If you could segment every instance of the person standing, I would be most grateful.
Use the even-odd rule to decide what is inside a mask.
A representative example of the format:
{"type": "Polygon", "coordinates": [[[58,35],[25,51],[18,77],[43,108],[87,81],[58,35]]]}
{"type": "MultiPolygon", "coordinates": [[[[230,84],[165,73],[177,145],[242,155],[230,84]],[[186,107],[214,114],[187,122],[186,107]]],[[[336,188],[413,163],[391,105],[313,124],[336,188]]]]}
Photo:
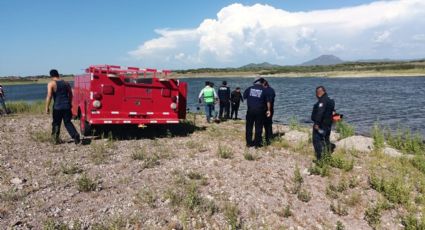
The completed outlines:
{"type": "Polygon", "coordinates": [[[314,123],[313,128],[313,144],[317,160],[321,160],[325,153],[331,153],[331,147],[330,138],[332,122],[332,114],[334,110],[335,104],[333,100],[328,97],[326,90],[323,86],[318,86],[316,89],[316,96],[318,100],[314,105],[313,110],[311,115],[311,119],[314,123]]]}
{"type": "Polygon", "coordinates": [[[51,80],[47,86],[47,92],[45,110],[46,114],[50,114],[50,104],[53,97],[53,105],[52,118],[53,116],[52,129],[52,136],[55,144],[59,144],[61,142],[59,137],[61,124],[63,119],[65,128],[66,128],[69,134],[74,140],[75,144],[80,144],[80,136],[71,121],[72,115],[71,109],[72,97],[72,92],[71,87],[68,82],[61,79],[57,70],[53,69],[50,72],[51,80]]]}
{"type": "Polygon", "coordinates": [[[271,113],[271,101],[265,92],[264,83],[265,85],[265,78],[259,78],[254,81],[254,85],[248,88],[244,92],[243,97],[247,102],[247,108],[248,106],[246,117],[246,134],[245,132],[246,139],[246,143],[248,147],[255,147],[257,148],[262,146],[262,138],[263,122],[266,117],[270,117],[271,113]],[[252,140],[253,129],[255,125],[255,131],[254,140],[252,140]]]}
{"type": "Polygon", "coordinates": [[[236,88],[233,92],[232,90],[230,98],[231,104],[231,110],[230,119],[235,119],[234,120],[238,119],[238,112],[240,104],[240,102],[243,102],[243,98],[241,92],[240,87],[236,87],[236,88]],[[233,117],[234,115],[234,118],[233,117]]]}
{"type": "Polygon", "coordinates": [[[274,107],[275,95],[276,97],[275,90],[269,85],[268,81],[265,81],[264,88],[265,86],[265,92],[268,97],[269,97],[271,105],[270,112],[270,116],[265,118],[264,122],[265,136],[265,140],[267,145],[270,145],[271,141],[271,140],[273,137],[273,131],[272,127],[273,121],[274,107]]]}
{"type": "Polygon", "coordinates": [[[205,110],[207,122],[210,123],[211,119],[211,117],[215,117],[215,104],[218,99],[217,94],[212,86],[212,83],[208,81],[205,82],[205,87],[201,90],[199,94],[198,99],[199,104],[201,104],[203,99],[205,106],[205,110]]]}
{"type": "Polygon", "coordinates": [[[0,114],[6,114],[8,113],[5,102],[5,94],[3,88],[2,84],[1,86],[0,84],[0,114]]]}
{"type": "Polygon", "coordinates": [[[230,111],[230,89],[227,85],[227,81],[223,81],[221,86],[220,86],[218,90],[219,106],[219,118],[220,120],[223,119],[223,112],[224,114],[224,119],[229,119],[230,111]]]}

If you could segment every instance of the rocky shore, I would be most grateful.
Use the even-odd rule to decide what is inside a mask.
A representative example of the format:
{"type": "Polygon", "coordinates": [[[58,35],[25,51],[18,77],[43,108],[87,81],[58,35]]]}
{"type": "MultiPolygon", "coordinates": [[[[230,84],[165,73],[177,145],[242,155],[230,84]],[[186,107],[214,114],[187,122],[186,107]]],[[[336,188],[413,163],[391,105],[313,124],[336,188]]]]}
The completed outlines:
{"type": "MultiPolygon", "coordinates": [[[[201,116],[189,116],[187,124],[169,129],[138,129],[130,132],[126,129],[86,139],[82,145],[72,144],[63,127],[62,132],[63,145],[50,144],[50,116],[21,114],[0,117],[0,225],[4,229],[237,229],[371,229],[377,227],[381,229],[403,229],[404,217],[409,213],[419,213],[420,204],[412,208],[391,199],[371,182],[374,176],[386,175],[393,165],[411,159],[397,150],[387,147],[375,152],[373,139],[360,136],[354,136],[339,140],[338,133],[331,136],[337,148],[330,161],[319,166],[313,163],[314,156],[308,128],[276,125],[274,129],[277,136],[271,145],[260,149],[246,148],[244,140],[244,121],[229,121],[218,124],[207,124],[201,116]],[[372,209],[388,203],[390,208],[372,209]]],[[[413,198],[421,194],[418,188],[410,193],[413,198]]],[[[413,173],[404,177],[416,177],[413,173]]]]}

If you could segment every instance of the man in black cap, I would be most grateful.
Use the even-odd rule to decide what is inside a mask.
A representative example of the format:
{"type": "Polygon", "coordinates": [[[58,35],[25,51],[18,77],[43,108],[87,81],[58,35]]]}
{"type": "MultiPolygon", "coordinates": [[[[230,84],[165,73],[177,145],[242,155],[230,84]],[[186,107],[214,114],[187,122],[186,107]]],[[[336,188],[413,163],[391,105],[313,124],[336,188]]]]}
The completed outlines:
{"type": "Polygon", "coordinates": [[[227,85],[227,81],[223,81],[221,86],[220,86],[218,90],[219,104],[219,119],[223,119],[223,111],[224,113],[224,119],[229,119],[230,101],[230,89],[227,85]]]}
{"type": "Polygon", "coordinates": [[[317,159],[318,160],[322,159],[323,153],[331,153],[332,149],[332,145],[330,142],[330,138],[332,122],[332,114],[334,110],[335,104],[334,100],[330,99],[326,93],[326,89],[322,86],[318,86],[316,89],[316,96],[318,100],[314,107],[311,115],[311,119],[314,123],[313,128],[313,144],[317,159]]]}
{"type": "Polygon", "coordinates": [[[257,148],[262,146],[262,132],[264,119],[271,116],[271,99],[265,92],[264,83],[265,85],[265,78],[259,78],[254,81],[254,85],[250,87],[245,90],[243,96],[247,103],[246,126],[246,143],[248,147],[255,147],[257,148]],[[252,136],[254,125],[255,127],[255,133],[254,140],[252,140],[252,136]]]}

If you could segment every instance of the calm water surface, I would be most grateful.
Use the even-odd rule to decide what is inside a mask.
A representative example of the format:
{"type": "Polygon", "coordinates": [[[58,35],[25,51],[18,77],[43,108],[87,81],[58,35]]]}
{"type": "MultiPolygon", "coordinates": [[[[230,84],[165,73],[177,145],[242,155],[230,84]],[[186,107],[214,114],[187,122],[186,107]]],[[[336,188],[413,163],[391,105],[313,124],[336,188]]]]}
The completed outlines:
{"type": "MultiPolygon", "coordinates": [[[[345,120],[356,127],[356,132],[363,134],[368,134],[374,122],[378,121],[386,127],[395,129],[399,126],[412,129],[419,132],[425,136],[425,77],[353,78],[314,78],[305,77],[301,78],[268,78],[269,82],[276,92],[275,113],[276,122],[288,123],[289,118],[296,116],[302,124],[310,122],[310,115],[312,107],[316,100],[314,94],[316,86],[323,85],[327,88],[328,94],[335,100],[337,112],[344,114],[345,120]]],[[[207,79],[215,82],[216,88],[220,85],[222,80],[227,80],[229,86],[233,89],[238,86],[244,89],[252,84],[253,78],[231,77],[233,78],[188,78],[183,80],[189,83],[188,107],[192,112],[196,111],[198,94],[207,79]]],[[[20,85],[4,86],[8,100],[23,100],[27,101],[43,100],[46,92],[46,85],[31,84],[33,85],[20,85]]],[[[246,111],[246,107],[243,103],[240,113],[242,117],[246,111]]]]}

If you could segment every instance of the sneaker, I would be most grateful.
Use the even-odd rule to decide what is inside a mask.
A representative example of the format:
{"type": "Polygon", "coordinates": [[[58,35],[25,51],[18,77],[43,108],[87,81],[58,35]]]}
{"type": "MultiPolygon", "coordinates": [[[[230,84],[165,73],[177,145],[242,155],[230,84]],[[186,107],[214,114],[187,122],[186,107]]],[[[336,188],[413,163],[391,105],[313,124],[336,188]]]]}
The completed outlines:
{"type": "Polygon", "coordinates": [[[80,136],[81,135],[77,134],[74,139],[74,142],[76,145],[80,143],[81,142],[80,137],[80,136]]]}

